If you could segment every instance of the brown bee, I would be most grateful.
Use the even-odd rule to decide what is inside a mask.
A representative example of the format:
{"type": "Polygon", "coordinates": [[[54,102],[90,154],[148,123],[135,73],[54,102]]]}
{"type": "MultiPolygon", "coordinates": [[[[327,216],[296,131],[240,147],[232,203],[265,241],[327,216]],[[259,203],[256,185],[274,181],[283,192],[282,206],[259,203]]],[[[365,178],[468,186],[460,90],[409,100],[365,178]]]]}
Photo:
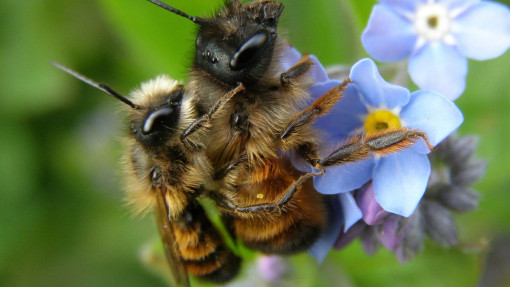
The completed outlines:
{"type": "MultiPolygon", "coordinates": [[[[238,273],[240,266],[240,258],[227,248],[220,234],[208,219],[203,208],[196,199],[203,195],[203,185],[212,180],[212,168],[202,147],[206,142],[207,137],[197,129],[195,135],[189,135],[184,143],[180,139],[181,135],[198,117],[191,96],[182,85],[166,76],[160,76],[155,79],[141,84],[141,88],[131,93],[131,99],[124,97],[106,85],[97,83],[61,65],[54,65],[85,82],[112,95],[126,104],[126,111],[130,125],[130,134],[125,138],[126,150],[124,158],[129,201],[138,212],[154,208],[161,236],[169,263],[176,282],[177,286],[189,286],[187,272],[202,279],[215,282],[226,282],[238,273]]],[[[241,90],[242,86],[226,95],[226,99],[241,90]]],[[[223,102],[219,101],[215,108],[219,108],[223,102]]]]}
{"type": "Polygon", "coordinates": [[[306,250],[317,240],[328,221],[328,207],[326,198],[314,190],[311,178],[323,173],[328,166],[355,162],[369,157],[375,154],[383,156],[411,145],[417,138],[424,138],[423,132],[404,129],[384,132],[367,137],[355,137],[347,144],[324,158],[319,157],[320,134],[312,126],[314,119],[329,112],[338,101],[349,80],[334,88],[308,106],[303,108],[310,100],[307,90],[313,84],[307,75],[313,64],[309,56],[305,55],[290,69],[284,70],[281,64],[288,41],[278,33],[278,21],[284,6],[276,1],[260,0],[243,4],[240,0],[228,0],[221,11],[210,18],[194,17],[156,0],[148,0],[176,14],[187,18],[199,25],[193,62],[190,73],[190,79],[186,89],[194,94],[193,100],[199,114],[204,114],[183,133],[183,140],[192,132],[207,123],[210,127],[210,141],[205,150],[213,168],[214,181],[207,185],[208,195],[216,201],[223,215],[232,218],[233,233],[244,242],[247,247],[269,253],[288,254],[306,250]],[[301,157],[321,172],[315,173],[304,173],[295,169],[291,163],[289,153],[301,157]],[[231,98],[211,119],[206,112],[223,97],[240,85],[246,88],[231,98]]]}

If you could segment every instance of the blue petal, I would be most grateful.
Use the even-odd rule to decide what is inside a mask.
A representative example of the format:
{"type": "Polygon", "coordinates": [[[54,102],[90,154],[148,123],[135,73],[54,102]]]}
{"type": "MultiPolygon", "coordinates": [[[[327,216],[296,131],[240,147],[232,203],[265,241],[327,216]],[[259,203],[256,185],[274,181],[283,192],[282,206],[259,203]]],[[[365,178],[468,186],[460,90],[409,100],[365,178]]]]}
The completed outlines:
{"type": "Polygon", "coordinates": [[[329,78],[323,66],[316,56],[310,54],[310,58],[313,64],[310,73],[315,83],[316,82],[324,82],[329,80],[329,78]]]}
{"type": "Polygon", "coordinates": [[[417,141],[409,148],[419,153],[424,154],[429,154],[431,151],[428,146],[425,142],[425,141],[421,139],[417,141]]]}
{"type": "Polygon", "coordinates": [[[328,80],[321,82],[317,82],[311,87],[308,90],[313,101],[319,98],[327,92],[341,84],[341,82],[337,80],[328,80]]]}
{"type": "Polygon", "coordinates": [[[342,199],[339,195],[335,195],[330,197],[328,209],[329,210],[328,223],[325,229],[321,233],[320,237],[308,251],[312,256],[316,258],[319,263],[322,263],[324,259],[329,252],[332,248],[336,241],[344,225],[344,218],[343,213],[345,213],[341,203],[342,199]]]}
{"type": "Polygon", "coordinates": [[[280,60],[280,64],[282,68],[282,71],[286,71],[296,64],[297,63],[298,63],[302,56],[299,51],[297,51],[294,47],[290,46],[286,46],[284,51],[280,60]]]}
{"type": "Polygon", "coordinates": [[[323,175],[314,177],[314,186],[317,191],[324,194],[336,194],[351,191],[360,187],[369,180],[371,179],[374,165],[374,159],[368,159],[362,161],[347,165],[334,166],[326,169],[326,173],[323,175]]]}
{"type": "Polygon", "coordinates": [[[458,50],[464,56],[478,60],[486,60],[498,57],[504,53],[510,46],[510,10],[504,5],[493,2],[484,1],[472,7],[457,17],[454,21],[453,34],[456,40],[458,50]]]}
{"type": "Polygon", "coordinates": [[[380,108],[391,109],[405,105],[409,101],[410,93],[406,88],[388,83],[381,76],[378,71],[376,64],[370,59],[366,58],[359,61],[352,67],[350,75],[352,82],[362,96],[362,99],[369,105],[373,107],[380,108]]]}
{"type": "Polygon", "coordinates": [[[411,22],[407,19],[403,17],[390,8],[384,5],[375,5],[373,9],[366,28],[363,32],[361,38],[363,46],[369,55],[379,61],[384,62],[398,61],[409,57],[413,51],[417,40],[417,35],[411,22]]]}
{"type": "Polygon", "coordinates": [[[362,212],[358,207],[352,193],[348,192],[349,193],[343,193],[339,194],[340,202],[342,207],[344,222],[344,227],[343,231],[346,232],[358,221],[362,218],[362,212]]]}
{"type": "Polygon", "coordinates": [[[455,104],[442,95],[429,91],[417,91],[412,93],[410,102],[401,110],[400,117],[406,127],[420,130],[426,133],[429,143],[434,146],[438,144],[461,125],[463,121],[463,116],[461,112],[455,104]]]}
{"type": "Polygon", "coordinates": [[[454,15],[462,12],[467,9],[471,6],[477,4],[481,2],[481,0],[439,0],[436,2],[444,4],[447,8],[449,10],[450,14],[454,14],[454,15]]]}
{"type": "Polygon", "coordinates": [[[375,195],[378,202],[386,211],[407,217],[413,213],[425,191],[431,170],[429,161],[427,155],[416,153],[413,149],[408,149],[381,159],[380,159],[374,171],[374,176],[373,180],[375,195]]]}
{"type": "Polygon", "coordinates": [[[293,166],[300,171],[305,172],[312,172],[313,168],[312,166],[301,157],[294,152],[291,152],[290,159],[293,166]]]}
{"type": "Polygon", "coordinates": [[[290,151],[282,156],[282,157],[289,158],[290,156],[290,160],[293,166],[298,170],[304,172],[310,172],[319,173],[321,170],[316,169],[299,155],[294,151],[290,151]]]}
{"type": "Polygon", "coordinates": [[[444,95],[453,100],[459,97],[465,89],[465,80],[468,68],[467,59],[458,52],[455,47],[450,46],[440,42],[432,42],[423,46],[422,49],[412,56],[409,61],[409,72],[412,79],[420,88],[432,90],[436,91],[444,95]]]}
{"type": "Polygon", "coordinates": [[[344,138],[351,134],[356,129],[363,126],[363,119],[368,112],[364,104],[361,100],[357,89],[351,83],[344,92],[344,96],[329,113],[316,119],[315,123],[315,127],[324,131],[327,136],[336,140],[344,138]]]}
{"type": "Polygon", "coordinates": [[[390,6],[392,10],[393,9],[397,11],[401,11],[404,15],[405,14],[413,13],[418,5],[426,3],[426,0],[379,0],[380,3],[383,4],[390,6]]]}

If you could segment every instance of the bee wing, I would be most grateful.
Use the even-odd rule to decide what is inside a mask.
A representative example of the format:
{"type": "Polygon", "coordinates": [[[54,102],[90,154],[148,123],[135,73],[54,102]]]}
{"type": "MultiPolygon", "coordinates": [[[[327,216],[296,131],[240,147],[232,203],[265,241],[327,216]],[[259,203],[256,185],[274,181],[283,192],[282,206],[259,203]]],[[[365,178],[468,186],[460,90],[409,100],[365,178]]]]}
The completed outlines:
{"type": "Polygon", "coordinates": [[[167,259],[169,265],[175,282],[175,286],[180,287],[189,287],[190,285],[188,275],[185,267],[182,263],[175,242],[174,230],[168,218],[168,208],[163,194],[164,190],[158,190],[157,192],[155,214],[157,220],[159,232],[163,243],[167,259]]]}

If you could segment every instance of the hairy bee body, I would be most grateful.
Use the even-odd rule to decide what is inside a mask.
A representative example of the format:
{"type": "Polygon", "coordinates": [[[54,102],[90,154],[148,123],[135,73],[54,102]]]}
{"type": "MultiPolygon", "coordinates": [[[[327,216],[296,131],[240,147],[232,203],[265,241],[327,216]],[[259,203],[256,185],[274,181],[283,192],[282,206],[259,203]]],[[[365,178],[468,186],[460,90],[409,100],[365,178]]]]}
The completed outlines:
{"type": "MultiPolygon", "coordinates": [[[[296,70],[297,75],[288,79],[283,77],[287,71],[280,62],[288,46],[287,40],[277,32],[277,21],[284,7],[276,1],[256,1],[243,4],[239,1],[229,1],[224,9],[200,28],[197,38],[196,56],[187,88],[194,91],[196,106],[204,111],[241,81],[247,90],[232,98],[211,120],[211,141],[207,148],[207,153],[216,173],[242,157],[246,157],[245,161],[237,165],[230,175],[216,180],[216,191],[231,205],[243,207],[275,204],[303,174],[294,168],[285,153],[296,149],[305,144],[315,144],[316,135],[311,126],[305,126],[290,138],[283,140],[279,137],[309,99],[307,91],[311,84],[307,74],[312,65],[306,56],[296,70]],[[216,67],[229,60],[236,49],[259,35],[269,35],[267,47],[258,47],[262,52],[253,52],[255,59],[240,69],[225,68],[226,64],[216,67]],[[230,49],[222,49],[225,42],[234,46],[230,49]],[[206,61],[211,58],[217,61],[206,61]]],[[[248,247],[268,253],[288,254],[306,250],[316,241],[327,222],[328,213],[322,195],[314,190],[310,180],[297,187],[295,194],[280,212],[239,212],[230,208],[219,208],[225,214],[233,217],[234,234],[248,247]]]]}
{"type": "MultiPolygon", "coordinates": [[[[290,164],[290,160],[284,153],[308,141],[315,141],[314,131],[310,129],[302,129],[298,136],[288,141],[280,141],[279,135],[299,111],[298,107],[309,99],[306,89],[307,80],[304,76],[298,85],[281,86],[279,66],[275,64],[273,75],[255,89],[245,91],[242,96],[232,98],[211,122],[211,142],[207,148],[207,155],[216,168],[215,172],[239,158],[245,153],[248,159],[237,167],[238,171],[231,172],[236,175],[226,177],[217,182],[220,192],[238,206],[250,206],[268,204],[275,204],[285,192],[303,173],[298,171],[290,164]]],[[[327,211],[323,201],[323,196],[315,191],[310,181],[301,186],[289,204],[279,213],[265,213],[257,214],[233,212],[229,209],[221,209],[224,214],[233,216],[233,223],[236,236],[243,241],[246,246],[263,252],[283,254],[296,253],[307,249],[316,241],[327,220],[327,211]]],[[[219,96],[226,93],[225,89],[218,88],[214,94],[207,89],[196,89],[197,99],[202,99],[202,94],[219,96]]],[[[191,83],[207,81],[203,77],[193,78],[191,83]]]]}
{"type": "Polygon", "coordinates": [[[53,63],[57,67],[90,85],[99,89],[117,98],[128,106],[125,110],[127,121],[130,125],[129,132],[125,139],[125,151],[123,159],[126,178],[127,200],[137,213],[153,210],[156,216],[160,234],[165,250],[165,254],[177,286],[189,286],[188,273],[205,280],[221,283],[228,281],[236,275],[240,268],[240,258],[227,247],[221,235],[206,215],[203,208],[197,200],[206,195],[204,189],[213,179],[213,168],[204,150],[209,140],[206,129],[199,128],[184,141],[182,135],[200,117],[193,100],[193,94],[185,90],[184,86],[164,75],[141,84],[140,88],[131,93],[131,98],[126,98],[105,84],[98,83],[66,67],[53,63]]]}
{"type": "MultiPolygon", "coordinates": [[[[180,283],[187,282],[186,272],[203,279],[215,282],[226,282],[238,273],[240,259],[227,248],[221,236],[207,217],[202,206],[195,200],[201,196],[204,183],[211,181],[212,167],[203,151],[190,151],[180,140],[180,134],[198,117],[191,100],[191,95],[185,91],[181,85],[165,76],[161,76],[153,80],[142,84],[141,89],[132,93],[132,99],[137,108],[128,110],[127,114],[132,124],[130,135],[125,139],[127,152],[124,159],[127,179],[128,200],[139,211],[155,208],[159,218],[160,232],[167,250],[167,255],[176,269],[176,277],[181,276],[180,283]]],[[[205,138],[198,133],[192,140],[201,145],[205,138]]]]}

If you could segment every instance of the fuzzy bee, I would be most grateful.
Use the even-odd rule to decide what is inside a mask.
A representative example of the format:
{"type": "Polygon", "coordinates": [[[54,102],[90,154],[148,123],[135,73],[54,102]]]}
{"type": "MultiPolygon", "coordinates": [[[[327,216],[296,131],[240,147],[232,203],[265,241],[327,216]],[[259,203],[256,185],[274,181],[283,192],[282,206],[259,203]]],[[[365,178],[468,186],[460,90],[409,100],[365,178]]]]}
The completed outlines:
{"type": "MultiPolygon", "coordinates": [[[[133,91],[130,98],[125,97],[106,85],[97,83],[65,67],[54,63],[54,65],[83,81],[115,97],[125,103],[125,110],[130,126],[130,132],[125,138],[126,149],[124,162],[128,200],[137,212],[154,209],[167,258],[177,286],[189,286],[188,273],[212,282],[226,282],[238,273],[240,266],[240,258],[227,248],[220,234],[208,219],[203,208],[196,199],[203,196],[203,186],[212,180],[212,167],[202,148],[208,141],[200,129],[195,129],[196,134],[188,136],[185,142],[181,141],[181,135],[198,117],[190,95],[182,85],[167,76],[160,76],[155,79],[141,84],[140,89],[133,91]]],[[[226,95],[225,100],[242,90],[243,86],[226,95]]],[[[214,109],[220,108],[223,102],[219,101],[214,109]]]]}
{"type": "MultiPolygon", "coordinates": [[[[278,21],[284,7],[280,2],[263,0],[244,3],[238,0],[226,1],[225,7],[211,18],[194,17],[156,0],[148,0],[162,8],[189,19],[199,25],[196,41],[194,59],[190,72],[190,79],[186,88],[194,93],[193,102],[199,112],[205,113],[222,97],[241,84],[246,88],[234,97],[209,121],[211,141],[205,150],[214,170],[214,184],[209,185],[208,193],[217,203],[224,215],[232,218],[233,233],[249,248],[272,254],[289,254],[306,250],[316,241],[324,227],[328,224],[328,211],[327,198],[315,191],[310,179],[323,173],[328,166],[351,163],[365,159],[375,154],[383,156],[409,146],[417,139],[425,137],[423,132],[405,129],[389,131],[366,137],[354,137],[349,143],[323,158],[319,157],[320,134],[312,126],[314,119],[329,112],[339,100],[349,80],[334,88],[307,106],[303,107],[310,99],[307,90],[313,84],[307,75],[313,64],[311,58],[306,55],[288,70],[283,69],[281,64],[288,41],[278,33],[278,21]],[[292,166],[289,154],[296,154],[320,172],[302,173],[292,166]]],[[[202,119],[198,119],[192,126],[200,128],[202,119]]]]}

